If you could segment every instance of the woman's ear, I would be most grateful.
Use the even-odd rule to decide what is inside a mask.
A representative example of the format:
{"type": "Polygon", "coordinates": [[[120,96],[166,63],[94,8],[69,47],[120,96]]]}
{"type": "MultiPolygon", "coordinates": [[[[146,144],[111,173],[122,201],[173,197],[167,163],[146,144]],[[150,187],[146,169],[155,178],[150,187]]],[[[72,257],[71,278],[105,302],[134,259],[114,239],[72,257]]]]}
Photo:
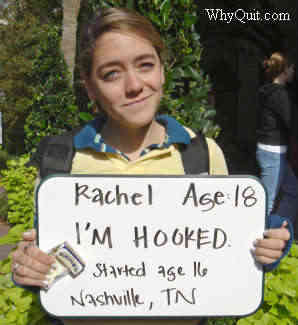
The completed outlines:
{"type": "Polygon", "coordinates": [[[85,88],[87,93],[90,100],[95,101],[96,99],[94,88],[90,79],[86,78],[86,76],[81,76],[82,83],[84,87],[85,88]]]}
{"type": "Polygon", "coordinates": [[[89,99],[95,101],[96,99],[94,88],[91,81],[88,79],[84,79],[84,86],[87,92],[89,99]]]}

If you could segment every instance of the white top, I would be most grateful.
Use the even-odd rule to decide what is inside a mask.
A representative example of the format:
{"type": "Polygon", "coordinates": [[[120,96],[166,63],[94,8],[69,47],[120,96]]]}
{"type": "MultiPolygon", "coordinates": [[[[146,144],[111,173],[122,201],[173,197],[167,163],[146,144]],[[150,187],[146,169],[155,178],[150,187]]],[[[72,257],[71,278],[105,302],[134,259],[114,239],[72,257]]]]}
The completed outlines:
{"type": "Polygon", "coordinates": [[[287,152],[287,146],[285,145],[271,145],[259,143],[257,143],[257,147],[263,150],[282,154],[287,152]]]}

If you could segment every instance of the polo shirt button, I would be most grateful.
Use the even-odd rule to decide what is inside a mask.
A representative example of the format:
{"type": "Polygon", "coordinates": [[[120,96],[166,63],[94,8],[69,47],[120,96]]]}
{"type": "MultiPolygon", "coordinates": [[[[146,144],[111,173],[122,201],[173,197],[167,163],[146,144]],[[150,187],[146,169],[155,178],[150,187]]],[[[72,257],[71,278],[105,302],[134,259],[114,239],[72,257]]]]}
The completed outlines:
{"type": "Polygon", "coordinates": [[[100,134],[96,134],[96,136],[94,138],[94,143],[97,144],[100,142],[101,136],[100,134]]]}

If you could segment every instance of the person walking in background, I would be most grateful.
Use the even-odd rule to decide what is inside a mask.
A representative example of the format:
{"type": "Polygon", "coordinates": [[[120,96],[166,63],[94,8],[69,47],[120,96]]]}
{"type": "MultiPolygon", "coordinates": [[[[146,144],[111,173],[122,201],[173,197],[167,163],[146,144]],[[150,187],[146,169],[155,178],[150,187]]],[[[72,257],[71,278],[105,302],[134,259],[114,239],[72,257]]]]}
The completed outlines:
{"type": "Polygon", "coordinates": [[[267,213],[270,214],[275,206],[276,198],[281,188],[283,193],[276,212],[281,215],[289,217],[293,222],[298,210],[298,181],[291,167],[287,158],[287,151],[289,143],[291,126],[292,112],[290,97],[287,90],[286,85],[294,79],[294,64],[291,64],[284,54],[275,51],[270,58],[264,61],[265,78],[269,81],[259,88],[259,118],[257,130],[257,148],[256,157],[261,170],[260,177],[267,191],[268,197],[267,213]]]}

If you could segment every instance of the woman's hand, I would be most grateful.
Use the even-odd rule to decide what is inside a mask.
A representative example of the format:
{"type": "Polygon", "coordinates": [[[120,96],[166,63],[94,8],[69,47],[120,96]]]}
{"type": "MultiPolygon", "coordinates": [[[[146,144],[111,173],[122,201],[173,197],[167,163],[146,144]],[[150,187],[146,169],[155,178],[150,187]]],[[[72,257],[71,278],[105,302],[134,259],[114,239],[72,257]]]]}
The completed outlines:
{"type": "Polygon", "coordinates": [[[288,240],[290,239],[290,233],[287,228],[288,223],[284,222],[281,228],[274,229],[270,229],[264,232],[264,239],[257,239],[254,243],[255,248],[254,249],[254,254],[257,261],[262,264],[270,264],[274,262],[282,256],[283,252],[288,240]]]}
{"type": "Polygon", "coordinates": [[[51,265],[55,262],[55,258],[46,254],[39,249],[35,244],[36,235],[36,231],[34,229],[27,232],[23,233],[23,241],[20,242],[17,248],[12,255],[12,266],[13,278],[15,282],[21,285],[36,286],[43,287],[47,287],[47,275],[51,268],[51,265]]]}

